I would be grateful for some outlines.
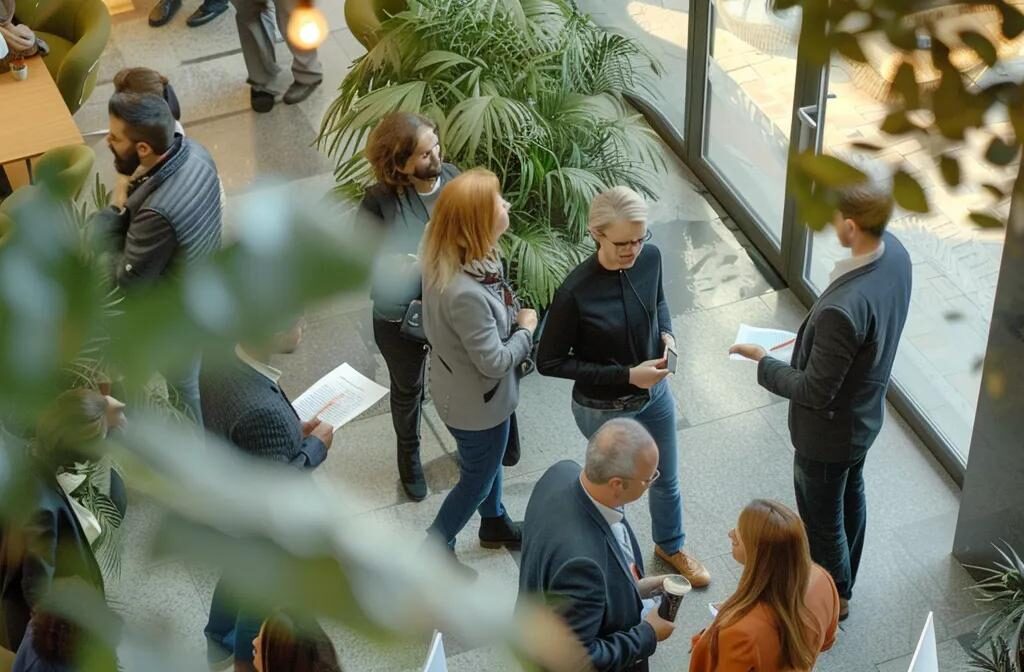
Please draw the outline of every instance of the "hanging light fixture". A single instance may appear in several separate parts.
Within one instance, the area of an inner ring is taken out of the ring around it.
[[[326,19],[321,11],[314,6],[312,0],[301,0],[290,16],[287,28],[287,38],[290,44],[302,50],[311,50],[320,46],[329,34],[329,27]]]

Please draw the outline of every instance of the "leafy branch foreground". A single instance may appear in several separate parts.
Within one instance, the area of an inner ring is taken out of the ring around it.
[[[571,634],[546,609],[527,609],[517,617],[493,599],[485,583],[474,588],[455,574],[443,553],[423,548],[422,539],[356,516],[352,502],[315,478],[253,461],[236,450],[153,411],[135,408],[127,431],[95,449],[94,458],[109,457],[118,463],[137,494],[155,504],[162,514],[153,552],[194,564],[233,568],[228,575],[241,600],[263,607],[293,606],[309,614],[333,619],[373,639],[422,641],[436,628],[470,646],[505,645],[550,669],[580,669],[586,658]],[[67,203],[41,189],[37,200],[16,214],[17,228],[0,248],[0,404],[4,411],[0,438],[0,510],[9,529],[18,527],[29,510],[24,441],[44,408],[69,384],[67,370],[86,350],[123,378],[129,398],[137,398],[154,369],[186,361],[197,348],[219,353],[223,344],[271,335],[307,307],[363,284],[373,243],[339,237],[318,223],[332,221],[333,213],[288,198],[286,190],[263,190],[241,201],[238,243],[196,266],[180,281],[171,281],[126,298],[115,312],[106,308],[105,272],[90,240],[86,246],[70,218]],[[150,631],[133,620],[121,626],[95,594],[64,605],[78,622],[112,642],[119,639],[124,669],[177,672],[208,669],[204,660],[193,660],[167,631]]]

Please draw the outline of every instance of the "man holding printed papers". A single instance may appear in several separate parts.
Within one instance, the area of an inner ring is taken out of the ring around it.
[[[794,480],[799,512],[806,525],[813,559],[831,572],[839,591],[841,619],[847,616],[864,540],[866,517],[863,472],[865,458],[882,425],[886,393],[896,352],[909,309],[912,271],[909,255],[897,238],[884,231],[894,207],[887,179],[871,173],[865,180],[842,190],[833,223],[839,241],[853,255],[836,263],[829,285],[814,304],[796,336],[791,364],[769,356],[764,347],[753,344],[736,344],[729,350],[758,362],[757,381],[767,389],[790,400],[789,426],[795,451]]]

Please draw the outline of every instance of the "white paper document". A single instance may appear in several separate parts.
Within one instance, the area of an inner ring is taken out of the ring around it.
[[[447,667],[444,647],[441,633],[435,631],[428,657],[422,672],[447,672]]]
[[[759,345],[767,351],[768,355],[786,362],[791,361],[794,349],[796,333],[783,330],[755,327],[745,324],[741,324],[738,330],[734,344],[752,344]],[[752,361],[738,354],[731,354],[729,359],[743,361]]]
[[[908,669],[909,672],[938,672],[939,666],[937,651],[936,636],[934,626],[933,613],[929,611],[926,622]]]
[[[331,425],[336,430],[368,409],[388,392],[387,388],[381,386],[358,372],[347,363],[343,363],[318,381],[308,389],[293,402],[293,406],[302,421],[305,422],[315,417]]]

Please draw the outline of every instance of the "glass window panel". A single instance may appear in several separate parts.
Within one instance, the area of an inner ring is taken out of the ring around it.
[[[770,2],[751,0],[716,0],[712,5],[706,102],[704,156],[747,207],[777,248],[781,245],[787,162],[795,83],[797,46],[800,27],[800,9],[772,11]]]

